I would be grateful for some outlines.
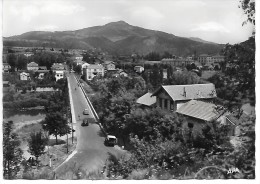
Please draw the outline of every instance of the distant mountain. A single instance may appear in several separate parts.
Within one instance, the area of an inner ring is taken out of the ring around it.
[[[107,51],[113,54],[130,54],[134,52],[140,54],[146,54],[153,51],[161,53],[167,51],[173,54],[182,56],[192,54],[196,51],[198,54],[202,53],[213,54],[217,53],[222,49],[223,45],[205,41],[199,38],[188,38],[180,37],[164,32],[146,29],[139,27],[130,25],[122,20],[117,22],[112,22],[102,26],[96,26],[73,31],[58,31],[54,32],[38,31],[34,31],[15,36],[4,38],[4,46],[41,46],[63,48],[71,49],[74,48],[84,49],[99,48],[104,51]]]
[[[189,37],[189,39],[195,41],[204,43],[217,44],[217,43],[206,41],[200,38],[194,37]]]

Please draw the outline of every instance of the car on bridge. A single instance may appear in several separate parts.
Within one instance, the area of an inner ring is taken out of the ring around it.
[[[84,109],[83,114],[85,115],[89,115],[89,110],[88,109]]]
[[[82,126],[88,126],[89,124],[89,122],[87,118],[86,118],[84,119],[83,120],[83,121],[81,125]]]
[[[106,146],[113,146],[117,144],[117,138],[115,136],[111,135],[107,135],[107,136],[104,143]]]

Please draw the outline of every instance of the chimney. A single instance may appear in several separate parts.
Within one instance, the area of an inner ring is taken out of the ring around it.
[[[186,97],[186,91],[184,86],[184,89],[183,96]]]

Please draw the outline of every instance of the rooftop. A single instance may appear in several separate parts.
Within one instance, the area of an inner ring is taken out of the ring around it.
[[[183,100],[202,99],[213,98],[217,97],[215,88],[214,84],[210,83],[206,84],[201,84],[183,85],[172,85],[162,86],[155,91],[152,95],[152,96],[156,96],[162,89],[166,91],[168,94],[174,101],[179,100]]]
[[[150,96],[153,94],[149,92],[147,93],[139,98],[138,98],[136,102],[139,104],[146,105],[146,106],[150,106],[156,103],[156,97],[154,96]]]
[[[211,55],[205,54],[200,54],[199,57],[209,57]]]
[[[45,66],[41,66],[37,67],[40,68],[37,70],[47,70],[47,67]]]
[[[104,68],[102,65],[98,64],[95,65],[91,64],[86,67],[89,69],[100,69]]]
[[[180,107],[176,112],[180,114],[182,114],[188,116],[206,121],[210,121],[218,118],[223,112],[223,110],[218,111],[216,110],[217,106],[215,104],[209,103],[204,102],[195,100],[191,100]]]
[[[30,62],[27,66],[38,66],[38,64],[34,62]]]

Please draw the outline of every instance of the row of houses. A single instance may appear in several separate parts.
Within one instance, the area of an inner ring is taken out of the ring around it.
[[[216,55],[215,55],[202,54],[198,56],[198,61],[201,65],[214,66],[219,66],[220,68],[220,65],[223,61],[224,63],[224,56],[218,54]]]
[[[77,58],[77,59],[73,61],[77,64],[75,65],[80,65],[82,70],[82,75],[84,76],[84,80],[91,80],[96,76],[100,76],[104,77],[105,74],[107,74],[107,76],[117,77],[122,75],[126,77],[129,75],[121,69],[117,69],[114,62],[109,60],[105,61],[104,60],[102,64],[99,63],[101,62],[97,62],[94,64],[90,64],[85,62],[80,59]]]
[[[180,58],[163,58],[161,61],[162,64],[166,64],[171,65],[176,67],[180,67],[187,66],[189,64],[191,64],[195,62],[194,60],[185,58],[186,59]]]
[[[47,67],[45,66],[40,66],[36,63],[35,62],[31,62],[27,64],[27,70],[30,71],[46,70],[47,70]],[[11,68],[11,66],[7,63],[3,63],[3,72],[9,72],[9,71]]]
[[[214,100],[217,96],[214,84],[210,83],[206,84],[179,85],[172,85],[162,86],[157,89],[153,93],[149,92],[139,98],[136,102],[143,107],[158,107],[164,110],[171,112],[175,112],[188,118],[187,123],[192,123],[193,130],[198,133],[201,133],[202,127],[208,126],[212,126],[211,121],[215,120],[221,124],[228,124],[233,127],[229,133],[232,135],[236,134],[238,123],[237,119],[231,113],[224,109],[224,107],[214,104]],[[187,124],[183,126],[189,129],[190,125]]]
[[[51,70],[55,75],[55,77],[56,81],[64,77],[64,73],[66,69],[65,65],[61,63],[54,63],[51,68]],[[45,74],[49,72],[49,70],[47,70],[46,66],[38,66],[33,63],[31,63],[31,65],[28,64],[30,68],[29,67],[28,71],[39,72],[38,79],[44,79]],[[30,73],[26,72],[21,72],[20,75],[20,80],[31,80]],[[37,67],[37,71],[36,69]]]

